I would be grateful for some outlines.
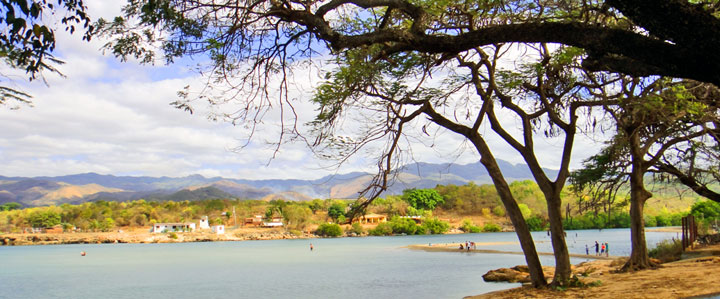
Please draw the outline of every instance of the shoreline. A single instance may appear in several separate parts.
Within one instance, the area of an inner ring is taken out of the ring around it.
[[[85,232],[63,233],[22,233],[0,234],[0,245],[5,246],[59,245],[70,244],[108,244],[127,243],[134,244],[157,243],[176,243],[209,242],[241,241],[262,240],[303,239],[320,238],[316,235],[307,233],[299,235],[288,232],[283,229],[268,229],[242,228],[240,229],[229,230],[224,234],[216,234],[208,231],[192,232],[179,232],[175,233],[176,238],[167,233],[151,233],[145,230],[138,229],[127,231],[103,232]]]
[[[430,252],[447,252],[470,253],[508,254],[519,255],[524,255],[524,253],[520,251],[507,251],[488,249],[472,249],[468,250],[466,249],[460,250],[458,246],[462,243],[444,243],[442,244],[431,245],[419,244],[404,246],[412,250],[418,250]],[[595,255],[573,254],[572,253],[568,256],[576,258],[583,258],[599,260],[616,260],[620,258],[628,258],[623,256],[599,256]],[[517,242],[476,242],[476,246],[508,245],[520,244]],[[545,252],[538,252],[537,255],[546,255],[550,256],[554,255],[553,253]]]

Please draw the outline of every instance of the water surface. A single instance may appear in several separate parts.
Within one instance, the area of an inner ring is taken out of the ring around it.
[[[480,277],[490,269],[525,264],[523,255],[470,253],[464,252],[427,252],[410,250],[402,247],[413,244],[434,244],[469,241],[482,242],[499,242],[518,241],[515,233],[487,233],[479,234],[378,237],[354,238],[165,244],[104,244],[0,247],[0,298],[218,298],[227,296],[235,298],[458,298],[513,287],[520,284],[486,283]],[[594,241],[609,242],[612,255],[629,255],[629,229],[601,230],[569,231],[567,240],[571,253],[585,253],[585,244],[592,245]],[[533,233],[539,251],[552,252],[549,237],[543,232]],[[675,233],[647,232],[648,244],[653,245],[662,239],[676,237]],[[499,250],[520,251],[519,245],[478,246],[478,248]],[[542,265],[553,265],[553,256],[541,256]],[[315,251],[309,251],[309,243],[314,243]],[[80,257],[80,251],[86,251],[88,256]],[[571,259],[576,264],[584,259]]]

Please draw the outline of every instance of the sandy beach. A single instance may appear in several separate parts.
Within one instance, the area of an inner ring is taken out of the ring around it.
[[[687,258],[679,261],[663,264],[657,269],[625,273],[614,273],[624,262],[624,257],[616,260],[606,259],[600,259],[575,265],[573,271],[581,281],[587,284],[596,284],[597,286],[581,288],[570,288],[566,290],[535,289],[527,286],[473,296],[465,297],[474,299],[495,298],[503,299],[526,298],[684,298],[714,294],[720,295],[720,285],[716,274],[720,271],[720,244],[698,248],[685,254]],[[581,274],[588,273],[587,277]]]

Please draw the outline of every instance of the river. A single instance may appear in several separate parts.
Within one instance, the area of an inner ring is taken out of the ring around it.
[[[415,244],[433,244],[472,241],[480,243],[518,241],[515,233],[485,233],[479,234],[407,236],[324,239],[156,244],[101,244],[0,247],[0,298],[303,298],[458,298],[518,286],[514,284],[484,282],[481,276],[490,269],[525,264],[523,255],[456,252],[429,252],[409,250],[403,246]],[[567,242],[571,253],[585,253],[585,244],[591,246],[596,241],[609,243],[611,255],[629,255],[629,229],[567,231]],[[552,252],[549,237],[543,232],[534,232],[534,236],[539,252]],[[647,232],[648,245],[652,248],[659,240],[677,237],[677,233]],[[478,245],[478,249],[520,251],[519,245]],[[541,256],[542,265],[553,265],[553,256]],[[80,257],[81,250],[87,252],[87,256]],[[574,257],[573,263],[585,261]],[[308,250],[311,242],[315,250]]]

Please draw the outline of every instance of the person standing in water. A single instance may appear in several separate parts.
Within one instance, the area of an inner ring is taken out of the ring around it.
[[[595,242],[595,247],[596,255],[599,255],[599,244],[596,240]]]
[[[606,241],[605,246],[605,248],[606,256],[609,257],[609,245]]]
[[[310,243],[310,251],[313,251],[314,249],[314,247],[312,243]]]
[[[585,244],[586,250],[586,255],[589,255],[589,248],[587,244]]]

